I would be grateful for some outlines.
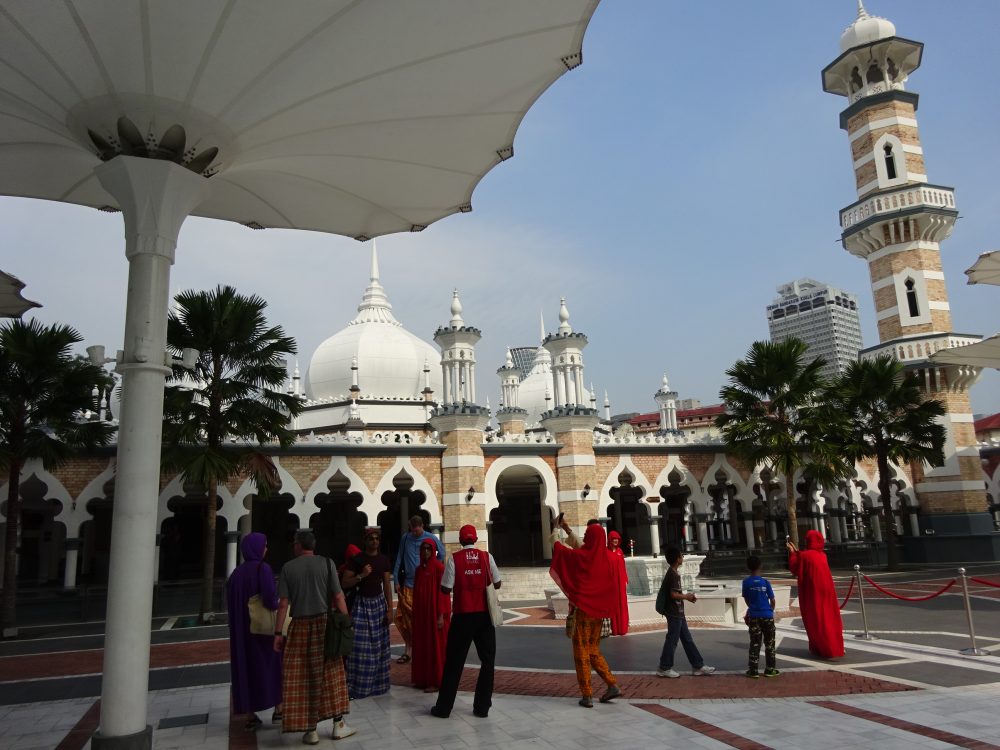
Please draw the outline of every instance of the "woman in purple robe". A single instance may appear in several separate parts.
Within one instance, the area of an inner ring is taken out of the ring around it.
[[[278,601],[273,571],[264,560],[267,549],[267,539],[264,534],[253,532],[244,537],[240,543],[244,562],[235,569],[227,582],[226,591],[230,643],[233,713],[247,715],[245,727],[248,731],[256,730],[262,723],[255,712],[275,706],[272,723],[280,722],[282,697],[282,655],[273,650],[274,635],[251,634],[249,624],[248,600],[259,593],[266,608],[277,610]]]

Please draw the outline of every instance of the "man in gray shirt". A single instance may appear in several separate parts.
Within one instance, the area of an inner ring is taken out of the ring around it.
[[[346,725],[343,716],[350,711],[343,658],[325,659],[325,635],[329,606],[347,615],[346,602],[335,570],[330,559],[315,555],[315,537],[311,530],[303,529],[296,532],[293,548],[296,557],[284,565],[280,573],[278,586],[279,608],[276,617],[274,650],[284,651],[282,732],[303,732],[303,743],[313,745],[319,743],[317,723],[329,718],[334,718],[332,737],[337,740],[352,735],[356,730]],[[293,618],[286,638],[282,634],[282,628],[289,611]]]

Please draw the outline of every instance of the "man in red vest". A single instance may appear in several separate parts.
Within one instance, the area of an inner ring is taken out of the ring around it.
[[[477,532],[473,525],[465,525],[458,531],[461,549],[448,558],[441,583],[441,591],[449,595],[453,590],[452,618],[447,640],[445,661],[442,680],[436,704],[431,708],[431,714],[439,718],[447,718],[453,708],[458,687],[470,645],[475,642],[480,668],[473,704],[473,715],[486,719],[492,703],[496,646],[495,630],[487,608],[486,589],[489,584],[500,589],[501,579],[495,561],[489,552],[476,548]]]

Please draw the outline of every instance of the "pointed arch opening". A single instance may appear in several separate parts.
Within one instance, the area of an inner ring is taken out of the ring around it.
[[[368,515],[360,509],[363,502],[363,496],[359,491],[352,489],[352,482],[339,468],[327,482],[327,492],[318,494],[315,499],[315,504],[319,510],[310,517],[310,526],[316,535],[317,543],[317,553],[331,558],[338,564],[343,562],[347,546],[353,544],[359,548],[363,547],[363,531],[368,522]],[[295,519],[291,514],[287,514],[290,518]],[[289,543],[289,551],[291,546],[291,537]],[[383,546],[387,540],[382,539]]]

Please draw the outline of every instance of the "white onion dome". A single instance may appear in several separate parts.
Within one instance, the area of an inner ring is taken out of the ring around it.
[[[847,27],[840,38],[840,48],[842,52],[877,41],[896,36],[896,29],[894,24],[885,18],[869,15],[864,8],[862,0],[858,0],[858,16],[854,23]]]
[[[373,242],[370,282],[364,293],[357,315],[346,327],[321,343],[312,356],[307,375],[308,396],[312,399],[343,399],[349,394],[352,383],[352,362],[356,357],[359,384],[363,398],[390,399],[418,399],[424,387],[424,366],[430,364],[430,385],[438,399],[443,394],[440,355],[436,347],[406,330],[394,316],[386,294],[380,283],[377,255]]]

